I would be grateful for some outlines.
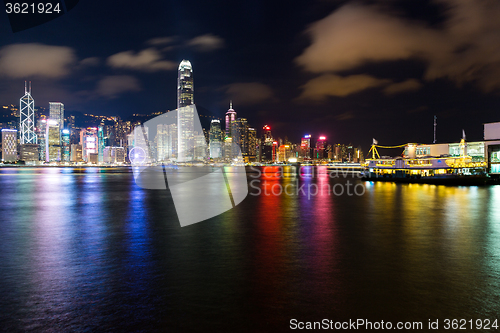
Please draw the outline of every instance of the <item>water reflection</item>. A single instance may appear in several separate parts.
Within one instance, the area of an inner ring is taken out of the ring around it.
[[[130,173],[102,173],[99,169],[77,172],[54,168],[0,169],[0,186],[3,202],[0,206],[0,293],[0,322],[7,331],[40,330],[150,330],[197,331],[201,327],[213,327],[218,331],[279,331],[287,329],[290,317],[306,320],[364,318],[372,320],[426,320],[436,318],[484,318],[496,316],[500,308],[500,186],[478,187],[448,187],[416,184],[364,183],[366,191],[363,195],[334,195],[331,188],[362,183],[354,178],[331,178],[326,168],[304,167],[298,176],[296,170],[268,167],[255,184],[261,191],[261,195],[250,195],[235,208],[201,223],[180,229],[170,191],[139,189]],[[301,194],[291,188],[314,186],[319,189],[316,195]]]

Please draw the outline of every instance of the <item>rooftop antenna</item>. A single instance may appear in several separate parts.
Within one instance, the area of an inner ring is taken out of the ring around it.
[[[230,100],[230,109],[234,109],[232,107],[232,100]]]
[[[29,92],[31,96],[31,81],[29,81]]]
[[[437,117],[438,116],[434,115],[434,138],[433,143],[436,144],[436,133],[437,121]]]
[[[25,95],[27,92],[27,81],[25,81]]]

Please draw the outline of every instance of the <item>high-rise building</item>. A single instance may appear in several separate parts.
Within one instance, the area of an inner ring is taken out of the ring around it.
[[[103,155],[103,162],[107,164],[121,164],[125,162],[125,149],[122,147],[112,147],[108,146],[104,148]]]
[[[230,101],[230,107],[225,116],[225,131],[226,137],[232,137],[232,133],[231,132],[232,128],[232,124],[236,119],[237,114],[233,108],[232,107],[232,101]]]
[[[61,140],[61,161],[64,162],[70,162],[70,130],[66,129],[62,129]]]
[[[80,144],[82,147],[82,157],[85,162],[90,162],[90,154],[95,154],[97,158],[98,152],[98,129],[94,127],[90,128],[91,127],[81,130],[80,135]]]
[[[301,140],[300,153],[300,157],[306,159],[312,158],[311,157],[311,153],[310,155],[311,147],[311,135],[309,134],[307,135],[305,135]]]
[[[105,144],[104,139],[104,132],[103,127],[104,129],[104,125],[102,122],[101,125],[98,126],[98,162],[101,163],[103,162],[103,156]]]
[[[274,142],[271,132],[271,130],[270,126],[266,125],[263,127],[259,148],[259,158],[261,162],[269,162],[274,160],[273,156],[276,154],[272,152],[275,151]]]
[[[34,162],[39,160],[39,148],[38,144],[20,144],[19,149],[19,159],[26,162],[26,164],[29,164],[29,162]]]
[[[31,95],[31,81],[29,84],[29,90],[25,80],[25,94],[20,100],[20,144],[37,144],[37,136],[35,132],[35,121],[34,100]]]
[[[249,161],[255,161],[257,153],[258,142],[257,138],[257,134],[255,128],[248,128],[248,153]]]
[[[221,127],[220,120],[215,119],[211,121],[209,137],[209,142],[210,158],[214,159],[218,159],[222,158],[223,148],[223,137]]]
[[[177,109],[190,105],[194,104],[194,91],[193,72],[191,63],[187,60],[182,60],[179,66],[178,71],[177,94]]]
[[[61,130],[64,128],[64,104],[60,102],[49,102],[50,107],[49,109],[50,115],[49,113],[49,118],[57,121],[59,126]]]
[[[233,150],[232,155],[237,156],[241,150],[242,157],[248,159],[248,124],[246,118],[239,118],[232,122],[231,133],[233,141]]]
[[[190,106],[185,106],[178,109],[177,119],[178,135],[178,160],[181,162],[189,161],[193,160],[194,156],[194,144],[195,146],[194,137],[195,136],[194,129],[194,123],[195,109],[194,105],[188,105]]]
[[[177,139],[178,141],[177,124],[157,124],[157,130],[155,139],[156,145],[156,159],[158,162],[165,161],[171,161],[177,158]]]
[[[194,139],[195,134],[194,131],[195,112],[194,101],[194,91],[193,72],[191,64],[188,60],[182,60],[178,69],[177,102],[177,127],[178,141],[177,158],[181,162],[194,160],[194,148],[195,144]]]
[[[317,141],[316,143],[315,154],[315,159],[323,159],[328,158],[328,156],[326,150],[328,144],[325,136],[320,136]],[[326,151],[326,155],[325,153]]]
[[[13,129],[1,129],[2,137],[2,162],[15,162],[17,159],[17,130]]]

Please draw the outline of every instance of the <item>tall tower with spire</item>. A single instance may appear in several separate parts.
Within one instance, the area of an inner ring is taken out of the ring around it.
[[[31,95],[31,80],[29,83],[29,87],[27,81],[25,81],[25,92],[24,96],[20,100],[20,144],[37,144],[37,137],[35,131],[34,100]]]
[[[190,161],[194,159],[194,136],[200,133],[195,133],[195,110],[193,92],[194,94],[193,79],[193,73],[190,61],[186,60],[182,60],[178,69],[177,102],[177,133],[178,137],[177,158],[180,162]]]
[[[194,95],[193,72],[191,62],[187,60],[182,60],[180,64],[178,69],[177,100],[177,108],[179,108],[194,104]]]
[[[230,102],[230,107],[228,111],[226,112],[225,121],[225,133],[226,137],[232,137],[231,129],[232,125],[232,123],[236,120],[237,114],[233,108],[232,103],[232,99]]]

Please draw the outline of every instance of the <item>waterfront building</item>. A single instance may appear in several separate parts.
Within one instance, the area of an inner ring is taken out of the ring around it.
[[[310,159],[311,157],[310,150],[311,152],[311,135],[309,134],[307,135],[305,135],[301,140],[300,153],[300,157],[304,159]]]
[[[249,126],[248,131],[248,156],[249,162],[253,162],[256,160],[257,150],[258,145],[257,134],[255,128],[250,128]]]
[[[225,161],[231,161],[233,157],[232,152],[232,138],[230,137],[226,137],[224,141],[223,152],[223,157]]]
[[[103,154],[105,145],[104,138],[104,134],[103,130],[104,124],[100,123],[102,124],[98,126],[98,143],[97,141],[98,147],[98,163],[102,163],[103,161]]]
[[[98,155],[98,128],[94,127],[87,127],[89,128],[82,129],[80,133],[80,144],[82,147],[82,157],[85,162],[90,162],[89,158],[90,154],[94,154]]]
[[[235,156],[239,155],[240,151],[245,160],[248,161],[248,124],[246,118],[238,118],[232,122],[231,127],[231,134],[233,146],[233,150],[232,155]]]
[[[39,148],[38,144],[20,144],[19,149],[19,160],[27,162],[28,165],[29,163],[30,162],[34,162],[39,161]]]
[[[70,162],[70,131],[67,129],[63,129],[61,135],[61,161],[64,162]]]
[[[274,160],[275,154],[274,140],[273,139],[270,126],[266,125],[263,128],[261,137],[260,141],[259,152],[259,160],[264,163],[267,162],[271,162]],[[276,144],[277,146],[277,141]]]
[[[2,162],[13,162],[17,161],[17,130],[13,129],[1,129],[2,145]]]
[[[178,137],[177,128],[177,124],[157,124],[157,131],[155,139],[156,145],[156,156],[158,162],[165,161],[171,161],[176,159],[177,145]]]
[[[291,145],[287,144],[283,144],[279,146],[277,155],[276,160],[276,161],[281,162],[288,162],[290,158],[294,157],[293,155],[293,151]]]
[[[327,147],[327,143],[326,138],[325,136],[320,136],[317,141],[316,144],[314,158],[317,159],[323,159],[327,158],[327,154],[325,154],[325,151]]]
[[[178,131],[178,160],[182,162],[189,161],[193,160],[194,156],[194,121],[195,109],[194,105],[188,105],[190,106],[185,106],[178,109],[177,119],[178,121],[177,125]]]
[[[106,164],[121,164],[125,163],[125,151],[124,147],[112,147],[108,146],[104,148],[103,153],[103,162]]]
[[[237,114],[233,108],[232,105],[232,101],[230,101],[230,107],[226,113],[225,118],[225,133],[226,137],[232,137],[232,123],[236,120]]]
[[[193,154],[194,154],[193,158],[198,161],[202,161],[206,160],[207,156],[207,147],[205,137],[203,133],[195,132],[194,139],[194,150]]]
[[[83,145],[77,144],[71,144],[70,157],[70,162],[75,162],[73,163],[81,162],[83,161],[82,146]]]
[[[24,96],[20,100],[20,110],[19,114],[20,120],[20,144],[37,144],[37,136],[35,132],[35,121],[34,100],[31,94],[31,81],[28,89],[27,84],[25,80],[25,92]]]
[[[46,140],[45,138],[46,150],[45,154],[46,156],[46,162],[61,162],[61,147],[60,142],[61,144],[60,129],[59,125],[58,120],[48,119],[46,123]]]

